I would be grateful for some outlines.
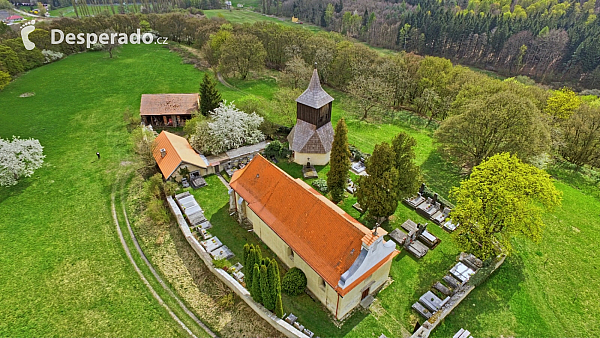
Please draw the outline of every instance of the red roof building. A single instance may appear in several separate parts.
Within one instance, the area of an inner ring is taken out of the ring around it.
[[[245,218],[252,223],[255,232],[287,266],[300,268],[307,277],[309,290],[340,319],[346,315],[364,299],[381,287],[388,278],[391,261],[398,253],[394,243],[384,241],[385,230],[379,229],[376,234],[356,220],[300,179],[295,179],[261,156],[256,156],[246,167],[236,172],[230,181],[231,191],[230,207],[235,209],[241,219]]]

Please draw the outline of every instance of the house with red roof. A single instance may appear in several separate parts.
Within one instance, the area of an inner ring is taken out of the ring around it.
[[[249,164],[235,173],[230,181],[230,209],[237,211],[240,220],[248,220],[253,226],[253,230],[261,239],[280,259],[288,268],[297,267],[305,273],[308,282],[307,286],[311,293],[333,313],[337,319],[342,319],[362,302],[372,301],[373,295],[387,282],[392,261],[399,252],[393,242],[383,240],[386,230],[378,229],[374,233],[300,179],[295,179],[273,164],[259,155],[254,157]]]
[[[204,176],[210,173],[214,173],[214,168],[209,167],[205,158],[197,153],[191,146],[185,138],[165,131],[162,131],[155,140],[153,146],[153,155],[165,180],[173,179],[177,181],[181,181],[182,176],[182,169],[186,168],[192,177],[199,176]]]
[[[24,18],[18,15],[13,15],[6,18],[7,23],[8,22],[11,23],[16,21],[20,21]]]

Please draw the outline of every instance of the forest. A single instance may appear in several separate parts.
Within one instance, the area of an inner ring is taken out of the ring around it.
[[[354,1],[334,0],[286,0],[280,6],[262,6],[272,12],[280,9],[283,16],[295,16],[346,36],[356,38],[374,46],[426,55],[442,56],[464,65],[470,65],[493,71],[506,76],[525,75],[547,84],[568,84],[577,88],[600,88],[600,26],[597,16],[600,6],[596,0],[580,1],[536,0],[463,0],[385,1],[359,0]]]

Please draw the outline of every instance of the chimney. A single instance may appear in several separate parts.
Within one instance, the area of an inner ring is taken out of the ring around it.
[[[160,150],[161,156],[161,158],[164,158],[166,155],[166,150],[165,148],[161,148]]]

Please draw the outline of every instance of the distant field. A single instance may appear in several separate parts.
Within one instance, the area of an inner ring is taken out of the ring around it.
[[[222,17],[233,23],[251,23],[259,21],[263,21],[276,22],[287,26],[305,29],[313,32],[322,31],[323,29],[315,25],[306,23],[300,24],[292,23],[290,18],[278,18],[276,17],[263,15],[257,12],[246,10],[239,10],[235,9],[233,10],[205,10],[204,13],[209,18],[217,16]]]

